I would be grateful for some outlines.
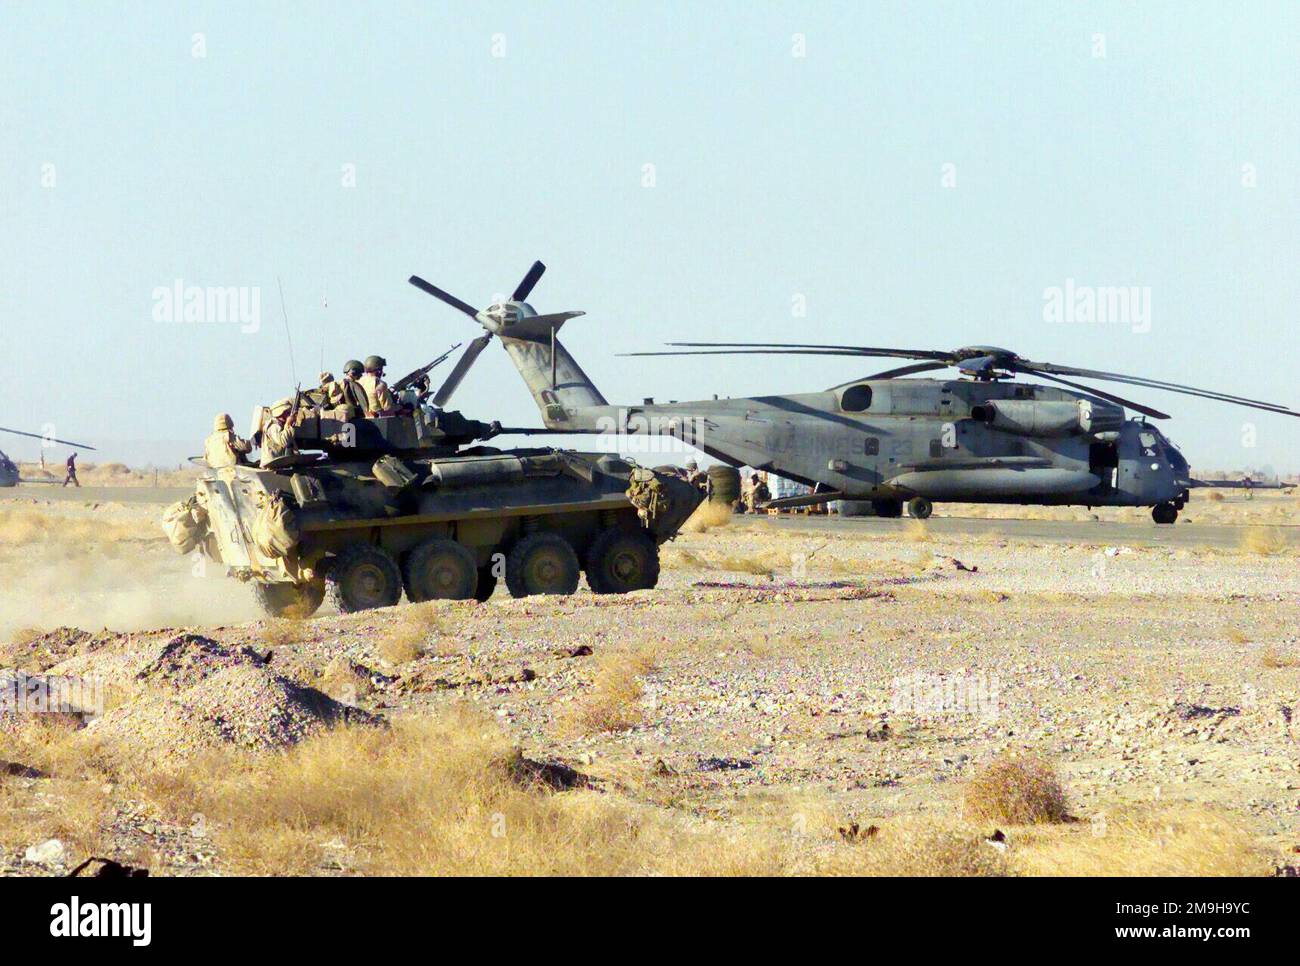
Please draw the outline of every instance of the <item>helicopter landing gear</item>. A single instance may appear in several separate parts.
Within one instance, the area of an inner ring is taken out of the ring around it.
[[[906,507],[909,516],[919,520],[925,520],[931,516],[933,508],[932,502],[924,497],[914,497],[907,502]]]
[[[1152,510],[1152,517],[1155,523],[1161,525],[1167,525],[1175,523],[1178,515],[1178,509],[1173,503],[1162,503],[1154,506]]]

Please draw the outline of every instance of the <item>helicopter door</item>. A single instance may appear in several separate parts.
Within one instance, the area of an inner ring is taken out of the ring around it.
[[[1112,493],[1118,486],[1118,475],[1119,459],[1118,444],[1114,441],[1108,442],[1095,442],[1090,445],[1089,452],[1089,470],[1102,481],[1098,489],[1103,493]]]

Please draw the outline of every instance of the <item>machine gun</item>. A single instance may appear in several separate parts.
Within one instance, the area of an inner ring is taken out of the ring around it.
[[[441,355],[429,363],[407,374],[392,385],[391,390],[395,395],[417,384],[426,377],[431,370],[446,360],[462,343],[458,342]]]

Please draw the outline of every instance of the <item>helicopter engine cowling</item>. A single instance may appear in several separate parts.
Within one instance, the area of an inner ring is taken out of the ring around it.
[[[1002,431],[1022,436],[1056,437],[1117,430],[1123,422],[1123,410],[1111,412],[1110,407],[1102,407],[1088,400],[1067,401],[1009,400],[989,400],[971,407],[971,418]]]

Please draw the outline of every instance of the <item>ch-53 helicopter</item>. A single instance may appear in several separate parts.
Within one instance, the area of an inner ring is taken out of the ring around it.
[[[2,451],[0,451],[0,488],[8,488],[17,486],[21,482],[25,482],[21,479],[18,466]],[[0,427],[0,431],[13,434],[40,439],[45,443],[56,443],[94,451],[94,447],[39,434]]]
[[[634,356],[780,354],[913,360],[910,364],[871,374],[818,392],[619,406],[610,405],[555,335],[565,322],[584,313],[574,311],[539,315],[526,300],[546,267],[537,261],[510,297],[480,311],[415,275],[409,282],[476,320],[487,332],[470,343],[446,383],[453,389],[496,334],[533,395],[546,428],[562,433],[659,434],[679,439],[732,466],[752,466],[813,487],[812,494],[768,503],[782,508],[841,500],[869,500],[878,516],[900,517],[904,504],[915,518],[929,517],[935,501],[1086,506],[1150,506],[1156,524],[1173,524],[1193,488],[1207,484],[1192,477],[1187,460],[1150,420],[1170,418],[1158,409],[1071,380],[1094,379],[1186,394],[1289,416],[1300,413],[1269,402],[1147,378],[1034,361],[995,346],[972,346],[949,351],[784,343],[670,343],[671,351],[630,353]],[[954,367],[960,379],[899,378]],[[1036,376],[1058,386],[1011,382],[1016,375]]]

